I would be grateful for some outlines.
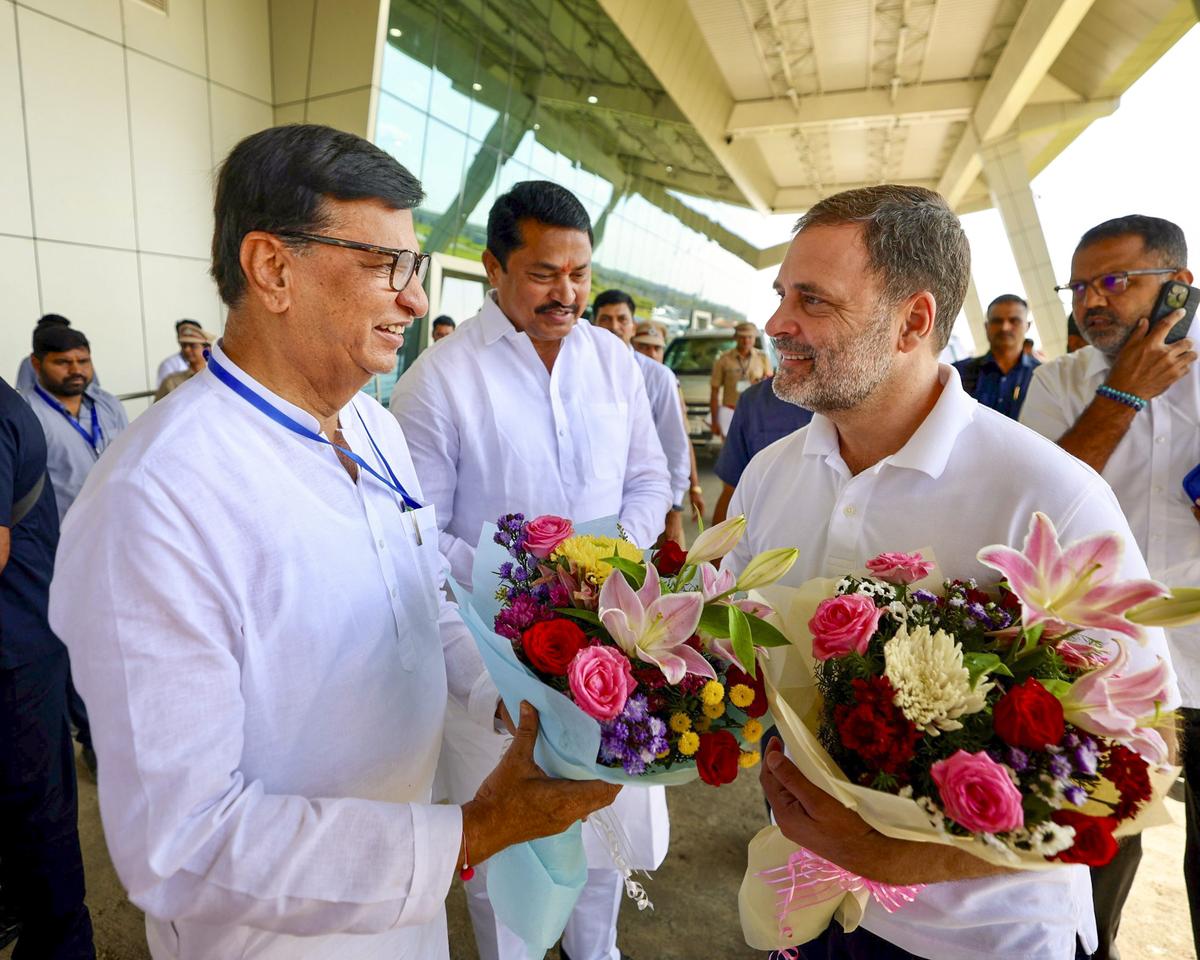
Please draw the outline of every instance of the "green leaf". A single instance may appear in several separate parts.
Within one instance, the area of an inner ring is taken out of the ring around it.
[[[629,560],[619,556],[616,555],[602,559],[623,573],[635,589],[640,589],[644,582],[646,571],[642,563]]]
[[[602,625],[599,616],[594,612],[576,608],[553,608],[553,612],[577,619],[593,625]]]
[[[1011,672],[996,653],[963,653],[963,663],[968,671],[971,687],[974,688],[978,679],[992,672],[1007,676],[1012,676]]]
[[[754,645],[762,647],[778,647],[791,645],[789,639],[770,623],[752,614],[746,615],[752,633]]]
[[[710,603],[704,607],[698,626],[698,630],[710,636],[718,638],[730,638],[729,616],[727,612],[728,607],[723,604]]]
[[[752,677],[756,677],[756,667],[753,638],[749,622],[746,615],[740,608],[730,605],[728,609],[728,626],[734,652],[744,670]]]
[[[1052,695],[1061,700],[1068,694],[1072,686],[1070,682],[1064,680],[1051,678],[1038,678],[1038,682],[1042,684]]]

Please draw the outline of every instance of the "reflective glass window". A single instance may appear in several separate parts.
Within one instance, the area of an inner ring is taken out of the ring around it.
[[[466,135],[432,118],[428,122],[421,178],[427,195],[423,209],[430,213],[442,213],[452,204],[456,204],[463,177],[465,165],[468,161],[467,153],[468,141]]]
[[[379,97],[377,128],[375,142],[415,175],[420,177],[422,170],[422,152],[426,137],[427,114],[385,92]]]

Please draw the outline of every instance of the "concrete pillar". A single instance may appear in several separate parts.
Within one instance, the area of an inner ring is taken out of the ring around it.
[[[980,151],[984,171],[994,204],[1000,213],[1029,304],[1033,322],[1038,331],[1043,351],[1050,358],[1063,354],[1066,344],[1065,307],[1053,289],[1056,282],[1017,135],[1011,133],[983,145]]]
[[[974,355],[980,356],[987,352],[988,344],[986,333],[986,317],[974,282],[973,273],[970,278],[963,306],[975,346]]]

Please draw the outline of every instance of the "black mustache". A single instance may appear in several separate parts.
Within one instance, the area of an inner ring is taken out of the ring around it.
[[[815,357],[816,353],[810,346],[787,339],[776,338],[772,338],[772,343],[777,353],[785,353],[798,356],[803,359],[811,359]]]
[[[535,313],[544,313],[562,309],[570,310],[577,313],[577,306],[574,304],[562,304],[554,301],[548,304],[545,304],[535,308]]]
[[[1096,318],[1102,318],[1111,322],[1116,322],[1118,318],[1112,311],[1101,308],[1092,308],[1085,313],[1084,322]]]

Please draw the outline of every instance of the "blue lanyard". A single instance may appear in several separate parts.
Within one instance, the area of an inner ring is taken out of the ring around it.
[[[219,364],[214,356],[209,356],[208,369],[228,388],[272,420],[294,433],[306,439],[331,446],[399,495],[405,507],[414,510],[420,509],[421,505],[410,496],[400,482],[375,442],[360,413],[355,409],[365,432],[378,458],[388,473],[388,477],[383,476],[352,451],[336,444],[292,419],[234,377]]]
[[[35,391],[53,408],[63,415],[76,431],[81,435],[91,448],[94,455],[98,456],[100,444],[103,438],[98,409],[94,401],[92,405],[91,433],[85,431],[78,420],[60,403],[39,385],[35,384]],[[81,413],[83,404],[81,399]]]

